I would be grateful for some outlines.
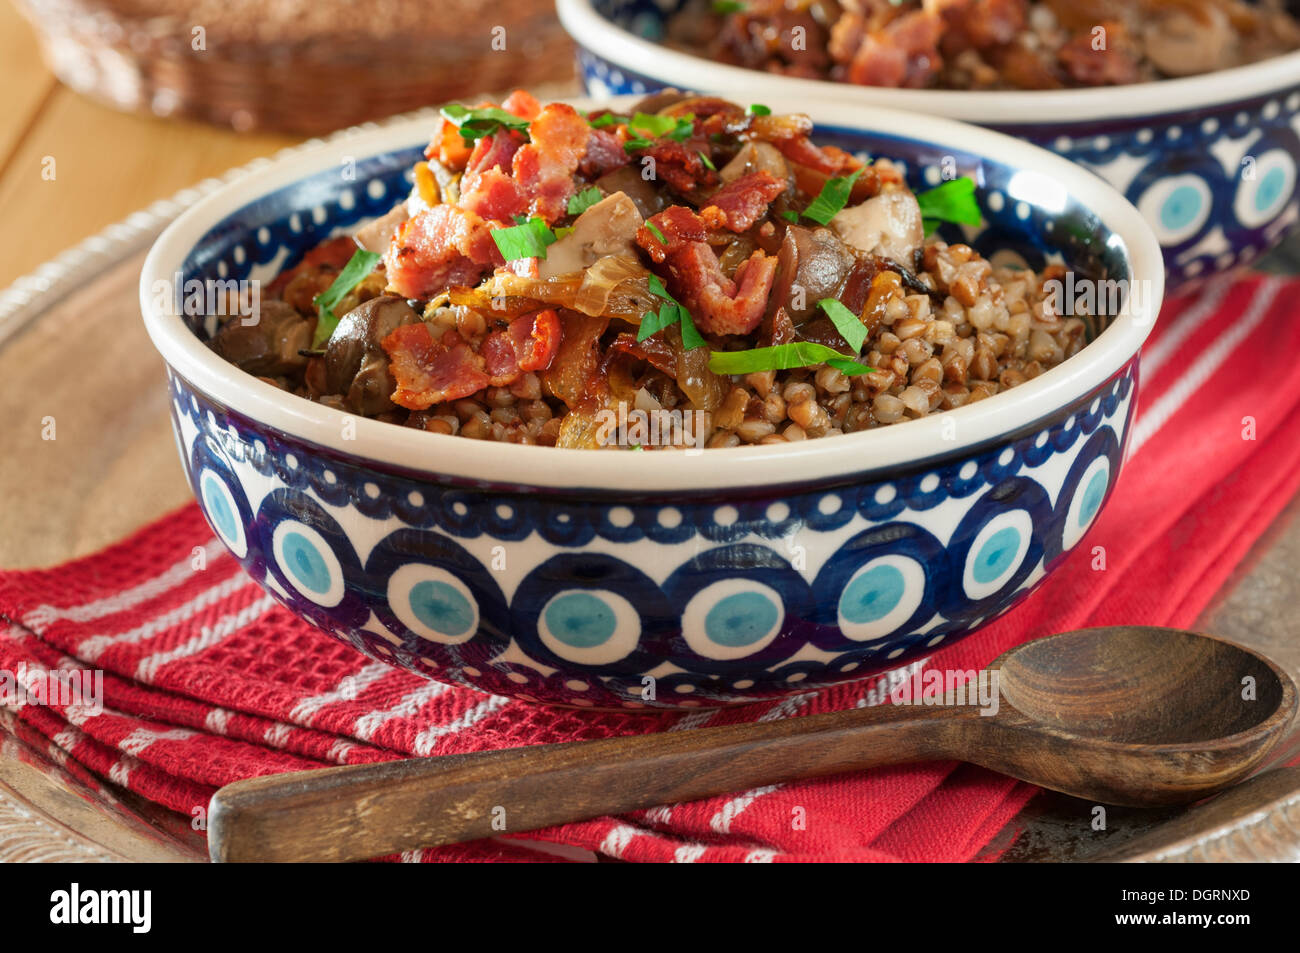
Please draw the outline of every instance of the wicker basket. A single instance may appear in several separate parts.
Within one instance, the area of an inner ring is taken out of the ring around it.
[[[242,130],[271,129],[301,134],[314,134],[493,89],[569,80],[573,78],[573,47],[557,21],[551,0],[509,0],[489,6],[478,0],[192,0],[178,13],[176,0],[14,0],[36,27],[50,69],[69,87],[118,108],[200,119]]]

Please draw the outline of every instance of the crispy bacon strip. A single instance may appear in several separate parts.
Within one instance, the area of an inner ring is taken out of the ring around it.
[[[551,366],[563,338],[563,328],[556,311],[548,309],[514,319],[505,330],[494,332],[484,340],[481,349],[492,386],[509,386],[524,372],[543,371]]]
[[[654,158],[654,176],[680,193],[689,193],[698,188],[710,186],[718,182],[718,173],[708,168],[700,157],[698,147],[692,148],[692,144],[665,139],[656,141],[652,146],[637,152],[637,156]]]
[[[701,210],[700,216],[707,226],[718,228],[726,228],[738,233],[748,229],[764,216],[770,203],[786,189],[786,182],[776,177],[766,170],[758,170],[742,176],[727,184],[709,199],[709,204]]]
[[[559,350],[563,334],[561,322],[554,310],[544,310],[514,319],[504,330],[496,331],[482,340],[477,349],[452,329],[435,339],[426,323],[420,322],[396,328],[381,343],[390,360],[390,368],[397,385],[392,401],[411,410],[422,410],[439,403],[468,397],[487,386],[509,386],[527,371],[543,371],[549,368]]]
[[[449,330],[439,340],[433,337],[427,324],[419,322],[398,327],[380,343],[390,359],[390,370],[397,384],[392,400],[395,404],[413,410],[422,410],[441,402],[468,397],[490,384],[490,378],[484,367],[484,361],[455,331]]]
[[[757,251],[738,267],[732,279],[726,276],[716,255],[704,239],[707,233],[705,222],[687,207],[673,206],[649,219],[664,237],[663,243],[645,224],[637,232],[637,242],[656,262],[668,264],[668,289],[687,307],[700,330],[713,334],[747,334],[762,322],[775,275],[777,258]]]
[[[567,202],[574,191],[574,173],[586,154],[591,131],[585,119],[567,104],[554,103],[546,105],[530,123],[529,131],[531,142],[519,149],[513,157],[513,178],[529,200],[529,214],[539,216],[550,224],[566,214]]]
[[[396,293],[408,298],[428,298],[454,285],[475,285],[492,267],[503,263],[486,222],[474,212],[451,205],[438,205],[403,223],[396,231],[385,257],[389,285]]]

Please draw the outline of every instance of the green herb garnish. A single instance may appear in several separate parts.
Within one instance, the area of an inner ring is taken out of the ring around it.
[[[694,132],[694,117],[692,113],[681,117],[677,117],[675,127],[667,135],[668,138],[678,142],[682,142],[691,137]]]
[[[849,176],[830,178],[824,185],[819,194],[801,214],[824,226],[846,206],[854,184],[863,169],[859,168]]]
[[[376,266],[383,257],[379,253],[358,249],[326,290],[312,299],[318,310],[318,319],[312,343],[313,350],[320,348],[329,340],[339,321],[333,310]]]
[[[706,342],[696,327],[687,309],[678,302],[667,290],[658,276],[651,274],[648,281],[650,291],[662,300],[657,312],[652,311],[644,313],[637,335],[638,343],[672,325],[680,323],[683,346],[688,350],[703,346]]]
[[[510,227],[493,229],[490,233],[498,249],[506,261],[511,261],[535,257],[545,259],[547,246],[556,241],[557,237],[543,219],[535,217],[521,224]]]
[[[825,298],[818,302],[819,306],[827,315],[840,334],[856,354],[860,352],[867,336],[867,330],[862,320],[838,300],[831,298]]]
[[[940,222],[951,222],[978,226],[982,219],[981,211],[975,197],[975,182],[969,177],[961,177],[944,183],[927,191],[914,193],[922,214],[924,229],[927,236],[933,232]]]
[[[743,12],[746,10],[746,4],[737,0],[714,0],[712,7],[714,13],[725,15]]]
[[[781,370],[827,364],[850,376],[872,373],[874,369],[853,360],[827,346],[808,341],[797,341],[786,344],[740,351],[724,352],[711,352],[709,367],[715,374],[732,375],[745,374],[770,370]]]
[[[458,127],[461,136],[468,143],[474,142],[482,137],[493,134],[501,128],[527,133],[529,120],[523,119],[497,107],[482,107],[471,109],[459,104],[451,104],[440,109],[441,115]]]
[[[697,151],[697,153],[705,167],[712,171],[717,171],[715,164],[705,152],[701,151]]]
[[[673,117],[637,112],[627,124],[631,128],[657,137],[665,135],[674,129],[678,123]]]
[[[620,121],[619,117],[613,113],[607,112],[593,119],[588,120],[590,126],[597,128],[604,128],[610,126],[617,125]]]
[[[781,217],[793,224],[798,224],[799,217],[797,213],[791,210],[786,210],[781,213]]]
[[[667,245],[667,242],[665,237],[659,228],[652,221],[646,221],[644,224],[647,229],[657,240],[660,244]]]
[[[746,114],[750,116],[767,116],[771,115],[771,108],[762,104],[752,104],[747,107]]]
[[[592,186],[570,197],[567,204],[567,213],[577,217],[603,199],[603,195],[598,187]]]
[[[694,114],[675,117],[637,112],[627,123],[629,129],[636,134],[623,145],[626,151],[648,148],[654,145],[652,138],[666,137],[679,142],[684,141],[694,133]]]

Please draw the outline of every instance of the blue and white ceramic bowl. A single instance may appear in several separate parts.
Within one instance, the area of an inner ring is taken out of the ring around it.
[[[1006,132],[1052,150],[1100,174],[1144,213],[1163,247],[1170,291],[1252,261],[1276,245],[1300,223],[1300,51],[1248,66],[1205,75],[1123,87],[1050,91],[978,92],[886,89],[788,77],[719,64],[659,46],[664,23],[686,0],[556,0],[561,20],[578,45],[579,73],[592,96],[645,92],[668,86],[714,92],[742,102],[763,102],[780,96],[806,103],[836,102],[954,118]]]
[[[954,642],[1012,607],[1080,543],[1119,478],[1136,399],[1138,353],[1158,311],[1163,279],[1158,245],[1137,211],[1100,180],[1058,157],[996,134],[944,120],[827,105],[810,109],[822,140],[903,160],[914,183],[933,182],[943,156],[977,180],[987,223],[960,236],[1038,265],[1059,259],[1083,273],[1132,282],[1146,290],[1077,356],[1020,387],[958,410],[874,431],[786,445],[668,453],[562,450],[435,435],[345,414],[282,392],[224,362],[206,347],[204,318],[179,315],[168,291],[179,281],[268,280],[316,243],[384,212],[409,190],[409,169],[431,134],[429,118],[362,133],[269,164],[196,204],[159,238],[142,269],[141,301],[148,332],[167,363],[176,438],[192,487],[214,530],[249,573],[290,610],[371,656],[443,681],[535,701],[607,708],[719,706],[775,696],[875,674]],[[798,112],[807,104],[771,97],[773,110]]]

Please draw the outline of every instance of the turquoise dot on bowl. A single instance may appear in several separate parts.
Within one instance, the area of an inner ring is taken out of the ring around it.
[[[1009,568],[1020,546],[1020,532],[1012,527],[1005,527],[995,533],[985,542],[976,558],[972,571],[973,578],[980,584],[988,584],[1001,577]]]
[[[227,489],[221,485],[216,477],[209,473],[205,473],[202,482],[202,496],[209,516],[219,533],[225,538],[230,540],[237,539],[239,535],[239,526],[235,515],[229,503]]]
[[[1201,209],[1202,197],[1198,190],[1189,185],[1182,185],[1175,189],[1166,199],[1161,208],[1160,215],[1161,224],[1166,228],[1173,230],[1184,228],[1196,219]]]
[[[1081,503],[1078,516],[1080,526],[1085,526],[1094,518],[1101,506],[1109,482],[1107,473],[1103,470],[1093,475],[1084,491],[1084,497]]]
[[[545,608],[545,623],[553,637],[564,644],[577,648],[589,648],[604,644],[614,635],[617,627],[616,613],[605,601],[594,595],[583,592],[572,592],[557,597]]]
[[[734,647],[751,645],[768,635],[776,624],[780,615],[779,608],[767,597],[757,592],[739,592],[722,598],[708,612],[705,618],[705,631],[710,640],[720,645]]]
[[[447,583],[434,580],[424,580],[412,587],[409,596],[411,608],[417,618],[432,630],[447,636],[461,636],[470,630],[475,621],[475,609],[459,591]]]
[[[839,605],[839,615],[847,622],[857,624],[871,623],[883,618],[897,607],[905,591],[905,581],[903,575],[896,567],[889,565],[879,565],[870,569],[851,581],[842,594]]]
[[[283,549],[285,561],[299,583],[311,592],[323,595],[329,592],[331,585],[331,576],[325,561],[312,543],[303,535],[295,531],[291,531],[284,536]]]
[[[1281,168],[1275,167],[1268,171],[1258,185],[1255,195],[1255,207],[1257,211],[1264,212],[1270,209],[1279,199],[1287,176]]]

